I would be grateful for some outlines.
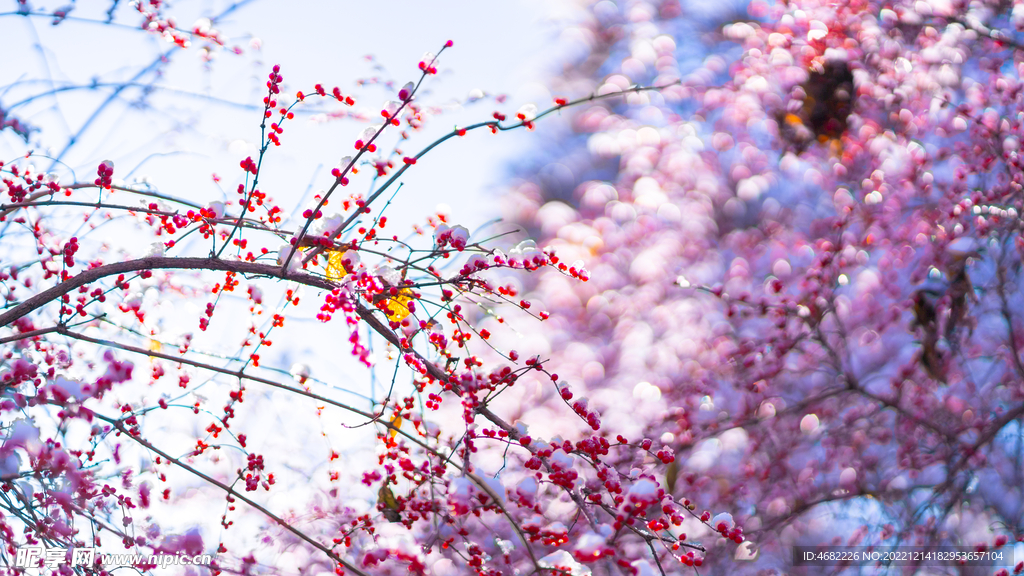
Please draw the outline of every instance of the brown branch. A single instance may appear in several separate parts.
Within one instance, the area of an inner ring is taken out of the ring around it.
[[[1014,327],[1014,321],[1005,289],[1006,281],[1006,272],[1001,258],[996,267],[997,279],[996,289],[1001,303],[1001,314],[1006,322],[1008,331],[1008,338],[1011,349],[1010,351],[1014,366],[1020,378],[1024,380],[1024,365],[1021,360],[1019,352],[1021,348]]]
[[[109,185],[108,189],[127,192],[177,203],[192,208],[199,209],[201,206],[190,201],[151,191],[135,189],[123,186]],[[19,208],[32,205],[40,198],[56,195],[60,193],[47,189],[32,194],[26,197],[22,202],[0,206],[0,218],[5,217]],[[89,188],[100,188],[100,186],[92,183],[77,183],[61,188],[61,191],[66,190],[73,190]],[[86,203],[87,206],[95,206],[99,207],[100,203]]]
[[[780,526],[786,525],[795,520],[800,516],[814,508],[820,505],[838,501],[844,501],[853,498],[868,496],[881,500],[880,494],[869,491],[851,490],[847,492],[835,495],[826,496],[813,501],[800,503],[795,509],[764,525],[757,530],[752,534],[764,535]]]
[[[1024,416],[1024,403],[1011,410],[1001,417],[993,421],[986,431],[980,435],[977,441],[972,445],[963,449],[965,453],[951,469],[945,481],[936,488],[935,495],[939,495],[950,488],[955,481],[958,474],[966,467],[970,460],[980,449],[993,440],[998,433],[1008,424],[1018,418]]]
[[[488,120],[457,129],[439,138],[411,157],[418,161],[436,147],[448,140],[468,132],[488,127],[500,131],[511,131],[530,125],[544,117],[577,105],[650,91],[657,92],[682,84],[681,79],[662,85],[643,86],[635,85],[621,91],[602,94],[595,93],[562,104],[558,104],[538,113],[533,119],[520,121],[504,126],[496,120]],[[403,163],[401,167],[366,199],[365,206],[369,206],[373,202],[414,164]],[[362,212],[358,211],[351,215],[327,236],[331,238],[345,230]],[[304,257],[303,263],[307,262],[325,249],[317,246]],[[314,212],[320,209],[327,198],[335,189],[341,181],[339,177],[329,190]],[[299,238],[304,236],[312,219],[310,217]],[[366,148],[358,152],[351,165],[355,163]],[[376,132],[371,142],[384,130]],[[341,177],[349,171],[347,167]]]
[[[101,339],[93,338],[77,333],[71,332],[62,327],[45,329],[46,332],[58,332],[69,337],[100,345],[112,347],[148,356],[191,365],[203,369],[221,373],[295,393],[354,413],[374,421],[378,416],[305,390],[289,386],[275,381],[246,374],[241,370],[235,371],[180,357]],[[467,476],[485,492],[489,495],[515,530],[526,548],[529,555],[536,566],[538,561],[529,541],[499,498],[481,478],[474,474],[467,472]],[[438,458],[445,458],[438,451],[389,422],[380,421],[381,424],[403,436]],[[453,463],[455,467],[461,469],[458,465]]]
[[[516,523],[502,502],[502,498],[491,489],[484,480],[475,474],[467,471],[466,475],[485,492],[502,512],[516,532],[525,547],[536,570],[542,570],[538,560],[528,540],[517,522]]]
[[[0,315],[0,327],[5,326],[80,287],[106,277],[129,272],[137,272],[145,270],[174,269],[227,271],[258,276],[274,277],[328,290],[334,289],[335,285],[328,280],[308,274],[296,272],[286,273],[279,266],[233,260],[229,260],[210,257],[202,258],[155,256],[104,265],[86,270],[54,286],[35,295]]]
[[[278,266],[210,257],[206,258],[146,257],[145,258],[101,266],[84,271],[32,297],[0,315],[0,326],[5,326],[80,287],[112,275],[146,270],[165,269],[226,271],[251,275],[278,278],[332,291],[336,286],[333,282],[313,275],[295,272],[285,272]],[[334,405],[369,418],[373,415],[315,394],[270,380],[223,368],[115,342],[94,338],[70,331],[60,325],[54,331],[80,340],[183,363],[276,387]],[[414,354],[436,381],[449,384],[458,395],[462,393],[461,387],[449,381],[449,375],[414,349],[402,349],[400,338],[362,303],[355,302],[357,313],[372,329],[394,345],[405,352]],[[486,407],[479,407],[476,412],[507,432],[511,441],[519,440],[520,435],[517,429]],[[576,494],[568,490],[570,496],[582,510],[587,504]],[[27,337],[19,334],[17,339]],[[526,447],[532,453],[533,449]]]
[[[193,366],[202,369],[220,373],[266,385],[310,398],[314,400],[334,406],[370,419],[374,419],[375,415],[345,404],[299,388],[292,387],[276,381],[244,373],[244,370],[232,370],[181,357],[107,340],[90,337],[80,333],[72,332],[62,327],[57,327],[54,331],[71,338],[95,344],[119,349],[131,352]]]
[[[161,450],[142,438],[131,433],[121,421],[105,417],[94,413],[96,417],[113,425],[116,429],[143,446],[183,469],[220,488],[230,495],[244,502],[274,521],[285,529],[319,550],[351,572],[360,576],[370,576],[354,565],[342,558],[326,547],[292,526],[284,520],[259,504],[233,489],[232,487],[222,483]]]
[[[59,330],[57,326],[43,329],[39,329],[27,332],[21,333],[11,336],[0,338],[0,344],[32,338],[50,333],[56,332]]]

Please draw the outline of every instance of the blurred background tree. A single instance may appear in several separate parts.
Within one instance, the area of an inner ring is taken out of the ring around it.
[[[994,548],[1024,537],[1024,378],[1021,286],[1021,37],[1023,6],[1007,2],[623,2],[588,2],[577,24],[562,35],[576,49],[556,88],[570,96],[683,80],[679,88],[595,104],[572,113],[505,202],[505,214],[568,258],[585,260],[593,280],[576,287],[553,275],[542,276],[527,292],[554,312],[530,349],[557,364],[561,376],[581,388],[608,424],[676,450],[674,464],[623,454],[637,470],[657,476],[670,493],[714,511],[731,511],[750,543],[708,542],[712,573],[820,573],[813,567],[792,569],[791,545],[961,545]],[[524,419],[548,411],[542,396],[524,410]],[[708,529],[687,524],[671,530],[701,539]],[[654,549],[663,565],[672,565],[672,550]],[[993,573],[996,568],[966,568],[971,573]]]

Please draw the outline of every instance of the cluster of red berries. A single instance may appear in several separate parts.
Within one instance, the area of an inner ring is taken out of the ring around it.
[[[98,178],[94,181],[96,185],[104,188],[108,188],[112,185],[113,163],[112,161],[107,160],[100,163],[97,169]]]
[[[244,171],[249,172],[256,176],[257,172],[257,166],[251,157],[247,157],[247,158],[240,162],[240,166]]]
[[[75,266],[74,255],[79,249],[79,245],[76,237],[72,237],[65,245],[63,249],[63,257],[65,266],[69,268]]]

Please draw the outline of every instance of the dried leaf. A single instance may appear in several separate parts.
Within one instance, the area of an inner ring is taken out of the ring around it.
[[[382,507],[382,511],[385,517],[391,522],[401,522],[401,517],[398,511],[399,505],[392,491],[388,485],[388,480],[385,479],[384,483],[378,493],[378,508]]]
[[[407,304],[414,299],[412,289],[406,288],[399,290],[398,295],[392,298],[385,299],[383,302],[383,308],[389,320],[395,322],[399,322],[405,318],[410,314]]]
[[[344,256],[347,252],[342,250],[343,251],[331,251],[328,253],[328,257],[326,269],[326,275],[329,280],[339,280],[348,274],[348,273],[344,265]]]
[[[391,439],[394,439],[398,433],[399,428],[400,429],[403,422],[403,418],[396,413],[389,423],[394,427],[389,429],[389,434]]]

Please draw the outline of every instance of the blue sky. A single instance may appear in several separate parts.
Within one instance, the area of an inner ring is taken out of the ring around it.
[[[164,192],[205,201],[218,194],[210,175],[216,171],[225,190],[233,190],[241,173],[237,164],[258,142],[259,111],[226,104],[259,105],[265,92],[266,75],[273,64],[281,64],[286,94],[309,89],[318,82],[357,97],[356,111],[365,108],[377,121],[381,104],[395,95],[389,89],[355,86],[358,78],[393,78],[399,85],[418,76],[417,64],[425,52],[434,52],[450,38],[456,45],[444,54],[437,78],[429,79],[420,102],[445,105],[445,115],[434,120],[406,151],[412,153],[453,127],[485,119],[496,109],[510,113],[529,100],[543,106],[551,100],[542,85],[559,60],[557,12],[564,9],[564,3],[523,0],[503,4],[439,2],[305,2],[293,4],[253,1],[235,10],[219,26],[228,45],[244,49],[240,57],[220,50],[204,65],[199,45],[173,54],[159,79],[148,73],[138,81],[160,87],[143,100],[140,89],[126,89],[94,118],[62,160],[82,178],[94,178],[95,165],[105,159],[115,160],[115,177],[147,177]],[[171,46],[134,28],[141,19],[128,5],[119,6],[115,20],[127,26],[114,27],[88,22],[104,19],[106,2],[93,7],[80,5],[66,22],[54,27],[46,17],[0,16],[0,48],[20,55],[0,73],[0,103],[7,107],[52,85],[115,83],[129,79]],[[509,162],[528,153],[533,134],[506,134],[498,137],[480,133],[437,149],[404,178],[405,187],[391,216],[420,216],[442,202],[452,206],[454,218],[472,226],[496,215],[494,198],[508,173]],[[302,115],[283,134],[284,146],[273,150],[263,188],[288,210],[307,190],[327,187],[327,174],[340,157],[348,154],[363,125],[343,120],[319,124]],[[13,112],[43,129],[43,142],[55,156],[113,92],[112,88],[64,92],[17,107]],[[194,22],[222,11],[226,3],[178,2],[169,9],[179,28],[191,29]],[[510,96],[503,106],[486,99],[465,107],[457,105],[474,89]],[[21,153],[20,144],[8,130],[0,139],[0,152],[7,157]]]

